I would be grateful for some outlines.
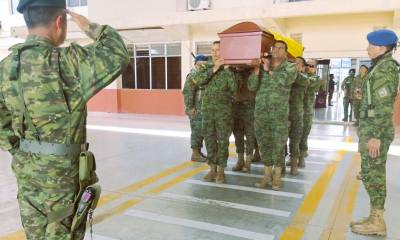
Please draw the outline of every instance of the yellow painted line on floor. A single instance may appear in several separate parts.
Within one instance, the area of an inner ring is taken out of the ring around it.
[[[203,165],[199,167],[198,167],[179,176],[178,176],[175,178],[147,192],[146,194],[157,194],[165,190],[194,176],[202,172],[209,168],[208,167],[207,165]]]
[[[25,240],[26,238],[25,234],[23,230],[18,230],[20,231],[17,231],[13,233],[0,237],[0,240]]]
[[[230,149],[231,147],[235,147],[237,146],[233,143],[230,143],[229,145]]]
[[[134,192],[138,190],[154,183],[158,181],[163,178],[176,173],[182,170],[192,166],[196,163],[193,162],[185,162],[179,165],[165,170],[157,174],[140,181],[132,184],[116,191],[115,193],[112,193],[102,196],[99,201],[98,207],[100,207],[104,205],[121,197],[123,194],[130,193]]]
[[[284,232],[280,238],[280,240],[300,240],[304,234],[307,225],[315,213],[322,198],[340,162],[344,157],[348,151],[340,150],[335,158],[326,168],[320,177],[311,190],[306,196],[293,218],[291,222]],[[351,137],[347,137],[345,142],[351,142]]]
[[[197,163],[189,161],[191,162],[185,162],[174,167],[165,170],[161,172],[140,181],[127,186],[118,190],[114,193],[110,193],[103,196],[99,199],[98,208],[108,203],[118,199],[127,193],[131,193],[154,183],[168,176],[176,173],[182,170],[192,166]],[[22,240],[26,239],[25,235],[23,230],[18,230],[18,231],[2,236],[0,236],[0,240]],[[121,210],[119,209],[114,209],[116,215]],[[126,207],[127,206],[132,203],[126,203]]]
[[[108,211],[104,213],[95,216],[94,220],[94,224],[99,223],[113,216],[120,214],[124,212],[135,205],[147,199],[146,197],[159,193],[169,188],[190,178],[207,169],[209,167],[204,164],[200,166],[186,172],[161,185],[150,190],[144,194],[144,198],[136,198],[128,200],[122,203]]]
[[[237,153],[231,152],[229,152],[229,157],[237,157],[238,156]]]
[[[360,159],[359,155],[354,155],[351,160],[351,164],[348,169],[346,176],[343,181],[340,193],[335,200],[335,204],[331,211],[327,222],[327,226],[325,231],[321,235],[320,240],[327,240],[346,239],[346,232],[348,231],[350,222],[351,221],[357,195],[360,186],[360,182],[355,178],[360,170]]]

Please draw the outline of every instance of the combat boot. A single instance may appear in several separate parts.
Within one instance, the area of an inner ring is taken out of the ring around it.
[[[206,162],[207,159],[202,156],[199,149],[192,149],[191,161],[198,162]]]
[[[368,222],[372,214],[372,209],[371,207],[369,216],[356,221],[351,221],[350,223],[350,227],[354,227],[352,226],[363,224],[367,222],[367,220]]]
[[[300,154],[300,155],[298,159],[298,168],[305,168],[305,158],[304,154]]]
[[[210,171],[203,177],[203,181],[207,182],[211,182],[215,180],[217,175],[217,166],[215,164],[211,164],[209,165],[210,167]]]
[[[244,159],[244,153],[238,153],[238,159],[236,164],[232,169],[232,171],[242,171],[245,164]]]
[[[219,165],[217,169],[216,182],[217,184],[221,184],[225,183],[225,180],[224,167],[220,166]]]
[[[272,181],[272,189],[277,191],[281,189],[282,185],[281,175],[282,171],[282,167],[274,167]]]
[[[271,185],[272,179],[272,169],[273,167],[271,166],[267,167],[267,165],[264,169],[264,175],[263,179],[259,182],[258,182],[254,185],[259,188],[266,188],[270,183]]]
[[[242,170],[244,172],[250,172],[251,170],[252,155],[250,154],[248,155],[246,155],[245,165],[244,166]]]
[[[386,236],[386,226],[384,218],[384,210],[382,209],[372,209],[371,211],[371,215],[368,220],[364,222],[361,224],[353,225],[351,228],[352,232],[359,234],[366,235],[371,235]]]
[[[291,165],[290,174],[294,176],[297,176],[298,174],[298,158],[294,157],[291,157],[290,161]]]
[[[261,160],[260,154],[259,151],[256,150],[254,153],[253,158],[253,160],[251,161],[256,162],[260,162]]]

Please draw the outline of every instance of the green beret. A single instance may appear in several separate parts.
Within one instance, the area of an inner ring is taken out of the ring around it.
[[[64,0],[21,0],[17,8],[17,11],[21,13],[28,7],[53,7],[66,9],[66,1]]]

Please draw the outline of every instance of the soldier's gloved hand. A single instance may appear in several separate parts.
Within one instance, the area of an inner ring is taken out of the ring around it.
[[[78,26],[82,31],[86,31],[89,27],[90,22],[86,17],[79,14],[73,12],[69,10],[67,10],[67,12],[72,18],[72,19]]]
[[[380,154],[380,147],[381,143],[380,139],[372,138],[368,140],[367,147],[369,154],[371,158],[377,158]]]

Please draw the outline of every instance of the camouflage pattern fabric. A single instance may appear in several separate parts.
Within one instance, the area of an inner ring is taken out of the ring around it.
[[[308,137],[310,133],[312,125],[312,120],[314,112],[315,99],[315,95],[318,91],[321,85],[321,81],[318,75],[308,73],[310,74],[307,74],[309,82],[309,84],[307,88],[305,93],[303,105],[304,109],[303,122],[303,132],[301,140],[299,146],[301,156],[305,156],[308,150],[308,142],[307,144]]]
[[[353,76],[349,76],[345,78],[341,86],[341,88],[344,92],[343,103],[344,115],[344,119],[346,122],[349,118],[349,114],[351,119],[352,112],[349,113],[349,107],[352,108],[351,103],[352,105],[352,86],[354,79],[354,77]]]
[[[361,177],[370,198],[371,207],[377,209],[383,209],[385,204],[386,194],[386,167],[387,153],[390,145],[394,138],[394,128],[392,119],[393,115],[393,105],[396,97],[399,80],[399,74],[398,63],[392,57],[391,53],[387,53],[378,59],[374,61],[372,69],[367,75],[362,84],[362,88],[363,96],[360,109],[359,133],[359,150],[361,154]],[[380,155],[374,159],[369,156],[367,147],[367,143],[371,138],[375,138],[381,140]],[[367,88],[367,80],[370,84],[370,93],[372,105],[369,108],[367,97],[368,93]],[[374,114],[368,113],[368,109],[373,110]]]
[[[188,116],[190,120],[191,134],[191,149],[201,149],[203,145],[202,124],[202,119],[203,119],[201,111],[202,99],[204,92],[204,86],[196,86],[193,81],[193,77],[197,70],[193,69],[188,75],[185,82],[183,90],[184,101],[185,107],[185,112]],[[195,117],[191,116],[191,111],[195,109],[196,113]]]
[[[45,38],[37,36],[29,36],[26,42],[12,47],[12,53],[0,63],[0,147],[4,150],[8,150],[13,155],[12,168],[16,176],[18,185],[18,197],[22,222],[28,240],[61,239],[83,239],[85,229],[84,225],[73,234],[69,230],[72,221],[71,216],[56,222],[48,221],[48,216],[71,205],[78,192],[78,156],[70,156],[47,155],[23,152],[18,149],[19,140],[23,139],[63,144],[82,144],[86,142],[86,103],[98,92],[118,77],[129,61],[129,55],[124,43],[119,34],[109,26],[101,26],[91,23],[86,34],[96,41],[92,44],[84,47],[74,44],[65,48],[56,48]],[[26,122],[30,116],[32,124]],[[25,106],[29,114],[25,114]]]
[[[281,167],[284,165],[285,151],[285,146],[288,138],[289,116],[289,100],[291,87],[297,76],[297,72],[295,64],[285,61],[273,71],[271,76],[263,70],[261,70],[261,76],[253,74],[250,76],[248,84],[249,90],[256,91],[255,118],[255,130],[257,142],[258,143],[262,160],[266,166],[276,166]]]
[[[303,132],[303,126],[304,104],[304,97],[306,89],[309,84],[308,76],[304,73],[298,73],[297,77],[291,89],[289,104],[289,119],[290,123],[289,132],[289,149],[291,157],[298,158],[299,156],[299,146]]]
[[[360,113],[361,99],[356,99],[358,98],[357,94],[358,95],[356,91],[360,90],[362,85],[362,82],[365,77],[365,75],[363,79],[361,76],[362,75],[357,75],[354,79],[353,83],[351,87],[352,97],[352,102],[354,115],[356,120],[359,121]]]
[[[234,94],[233,110],[234,122],[233,133],[235,138],[236,152],[239,153],[246,153],[246,155],[252,155],[254,150],[255,141],[254,122],[255,93],[248,90],[248,78],[250,75],[250,71],[248,70],[241,71],[235,72],[236,77],[238,80],[238,91]]]
[[[201,86],[205,85],[202,107],[203,121],[202,130],[206,146],[208,163],[223,167],[227,167],[227,160],[229,156],[229,138],[232,132],[233,124],[232,99],[233,95],[237,89],[238,85],[235,76],[231,70],[221,67],[217,72],[213,73],[213,63],[209,62],[207,64],[194,74],[194,78],[195,84]]]

